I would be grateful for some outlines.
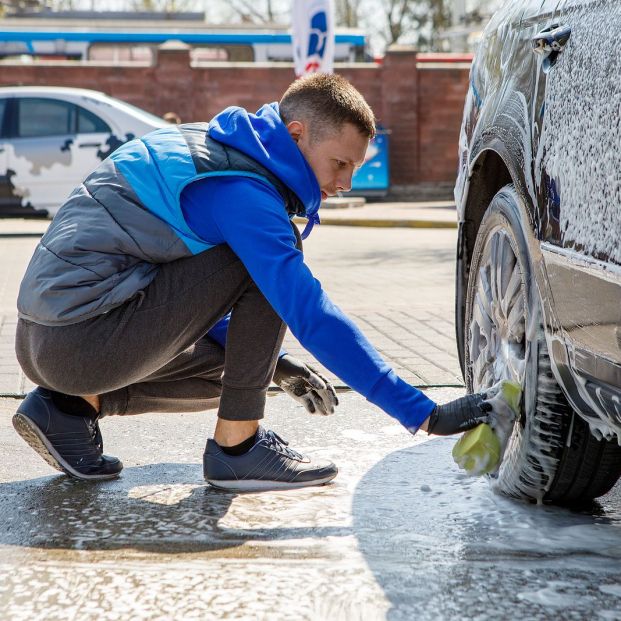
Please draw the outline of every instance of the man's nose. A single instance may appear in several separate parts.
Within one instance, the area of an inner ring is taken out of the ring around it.
[[[352,174],[348,174],[345,176],[340,178],[337,184],[337,187],[339,191],[347,192],[351,190],[352,184]]]

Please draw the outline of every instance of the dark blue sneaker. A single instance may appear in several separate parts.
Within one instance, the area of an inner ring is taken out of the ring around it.
[[[317,462],[289,448],[287,443],[275,433],[259,427],[255,444],[247,453],[239,456],[228,456],[212,438],[208,440],[203,459],[205,480],[213,486],[218,488],[239,491],[255,491],[275,489],[287,489],[326,484],[337,475],[339,469],[330,461]]]
[[[75,478],[86,480],[95,480],[110,479],[118,476],[124,466],[117,458],[103,455],[103,443],[97,419],[67,414],[60,410],[53,402],[51,392],[39,386],[27,396],[13,417],[13,425],[19,435],[51,466]]]

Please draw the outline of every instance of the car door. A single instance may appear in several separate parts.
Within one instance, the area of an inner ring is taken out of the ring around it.
[[[8,165],[14,171],[13,180],[18,194],[34,208],[46,210],[50,216],[55,213],[72,191],[98,164],[103,158],[102,151],[110,137],[112,131],[106,121],[96,114],[72,101],[48,97],[20,97],[15,99],[15,108],[13,116],[15,120]]]
[[[15,202],[15,198],[12,193],[12,187],[10,181],[10,174],[8,168],[8,146],[6,141],[5,116],[8,106],[7,106],[9,99],[5,97],[0,98],[0,216],[5,215],[11,210],[11,204]]]
[[[72,188],[76,186],[98,166],[108,153],[110,139],[113,133],[111,127],[104,118],[92,111],[82,106],[76,104],[76,135],[72,148],[75,155],[72,179]]]
[[[621,34],[621,5],[615,0],[556,0],[541,3],[543,11],[533,17],[533,45],[545,47],[546,34],[557,32],[556,52],[540,48],[538,67],[538,83],[533,102],[533,174],[538,198],[541,246],[557,320],[569,351],[571,364],[580,374],[621,388],[621,173],[621,124],[621,89],[618,79],[621,69],[618,41]]]
[[[75,174],[74,169],[76,164],[72,147],[75,138],[76,112],[74,103],[46,97],[15,97],[14,120],[8,157],[8,167],[14,171],[12,181],[18,194],[34,208],[48,210],[57,207],[66,197]]]

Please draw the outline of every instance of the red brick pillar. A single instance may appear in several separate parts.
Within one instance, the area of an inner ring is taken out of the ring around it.
[[[154,94],[156,102],[157,114],[163,115],[168,112],[174,112],[180,117],[182,122],[193,122],[193,74],[190,64],[190,46],[180,41],[172,40],[164,43],[158,48],[154,79],[156,88]]]
[[[417,182],[418,160],[418,89],[417,52],[413,46],[393,45],[387,49],[382,66],[382,113],[380,121],[391,132],[389,136],[391,185],[411,185]]]

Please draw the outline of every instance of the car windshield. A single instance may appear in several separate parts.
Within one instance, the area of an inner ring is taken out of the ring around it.
[[[124,101],[113,97],[108,98],[113,101],[115,105],[126,110],[134,115],[142,118],[146,122],[151,123],[155,123],[162,126],[166,124],[163,118],[148,112],[138,107],[128,103]]]

